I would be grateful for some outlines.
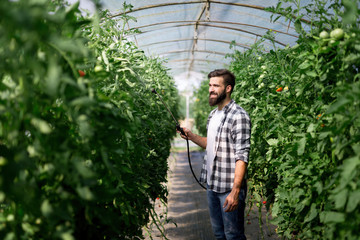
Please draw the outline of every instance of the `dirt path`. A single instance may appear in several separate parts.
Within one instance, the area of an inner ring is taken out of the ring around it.
[[[199,186],[197,182],[193,178],[192,174],[189,168],[186,151],[174,155],[176,161],[172,167],[169,178],[169,191],[168,206],[169,210],[168,217],[172,219],[177,225],[177,227],[171,224],[166,227],[167,233],[167,237],[171,240],[198,240],[202,239],[211,240],[215,239],[212,232],[207,204],[206,191]],[[195,173],[200,173],[201,163],[202,156],[201,152],[192,152],[191,155],[193,169]]]
[[[172,221],[164,225],[165,233],[166,237],[170,240],[215,240],[212,232],[208,210],[207,206],[206,191],[199,186],[192,176],[189,166],[186,152],[181,152],[177,153],[172,153],[169,159],[169,173],[168,186],[169,192],[168,201],[167,218]],[[246,235],[248,240],[258,240],[262,239],[259,225],[258,214],[258,210],[255,206],[249,213],[245,220],[245,227]],[[191,158],[194,171],[198,177],[199,176],[204,152],[197,151],[191,151]],[[281,239],[275,236],[275,226],[270,226],[270,230],[266,225],[265,217],[266,211],[262,208],[264,240]],[[151,235],[153,239],[166,239],[153,227],[154,230]],[[156,202],[157,212],[161,214],[167,210],[160,204]],[[246,214],[249,210],[247,206]],[[149,236],[145,239],[151,239]]]

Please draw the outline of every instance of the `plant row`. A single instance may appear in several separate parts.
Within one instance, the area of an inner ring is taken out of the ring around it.
[[[274,43],[275,31],[269,31],[265,37],[246,52],[233,51],[230,69],[236,75],[237,81],[236,86],[232,95],[233,99],[249,112],[252,122],[251,151],[248,169],[250,200],[260,206],[264,204],[273,218],[273,223],[277,225],[277,233],[288,239],[358,239],[360,220],[360,50],[359,9],[357,1],[348,1],[325,3],[321,1],[311,1],[312,5],[282,8],[282,0],[278,5],[268,10],[294,22],[299,35],[296,46],[277,49],[273,44],[273,49],[267,52],[262,43],[266,41]],[[200,132],[206,135],[206,120],[208,112],[207,100],[208,96],[206,81],[197,92],[196,113],[197,124]],[[312,17],[310,26],[301,20],[307,16],[299,13],[306,12]],[[311,29],[306,32],[302,29],[305,25]]]
[[[166,199],[167,192],[163,184],[166,180],[167,166],[171,139],[176,133],[173,121],[151,89],[155,88],[178,118],[178,94],[174,84],[159,60],[147,57],[131,42],[126,40],[125,35],[130,34],[118,26],[132,20],[125,15],[116,22],[108,17],[106,12],[96,13],[92,18],[82,16],[76,4],[66,8],[61,1],[20,1],[1,1],[0,8],[0,239],[137,239],[142,237],[142,227],[148,223],[153,211],[153,201],[157,198]]]

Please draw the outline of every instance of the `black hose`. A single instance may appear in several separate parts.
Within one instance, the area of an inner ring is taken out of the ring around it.
[[[190,157],[189,142],[188,138],[186,136],[187,146],[188,162],[193,176],[197,182],[202,188],[206,190],[207,188],[201,184],[197,177],[196,176],[193,170]]]
[[[155,89],[152,89],[152,93],[156,94],[161,101],[163,105],[164,105],[166,109],[172,117],[176,124],[176,129],[181,132],[182,135],[186,136],[185,132],[184,133],[183,128],[181,128],[179,123],[178,123],[176,119],[170,110],[165,103],[162,98],[157,92]],[[189,142],[187,137],[186,137],[187,145],[188,159],[190,168],[193,175],[193,176],[197,182],[202,188],[206,190],[207,188],[202,185],[196,176],[192,168],[190,157]]]

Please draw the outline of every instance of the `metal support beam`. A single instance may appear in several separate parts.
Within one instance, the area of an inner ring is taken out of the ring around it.
[[[224,62],[212,60],[200,59],[193,59],[195,63],[196,62],[208,62],[219,64],[217,63],[221,64],[223,64],[227,65]],[[167,62],[186,62],[192,59],[187,58],[189,59],[182,59],[170,60]]]
[[[219,28],[224,29],[235,31],[243,32],[248,34],[260,37],[262,37],[262,35],[261,34],[257,34],[249,31],[237,28],[236,28],[225,26],[214,25],[206,23],[200,23],[200,22],[196,24],[197,23],[190,22],[192,23],[185,24],[181,24],[169,27],[164,27],[167,28],[181,27],[185,26],[194,25],[200,26],[198,25],[209,27]],[[156,30],[148,31],[144,31],[141,33],[135,34],[137,35],[146,33],[154,31],[161,30],[161,29],[154,29]],[[275,40],[273,41],[279,44],[280,45],[285,46],[288,45],[277,40]],[[161,28],[163,29],[165,28]]]
[[[154,8],[170,6],[178,5],[193,4],[201,4],[205,2],[206,1],[190,1],[186,2],[176,2],[157,4],[149,5],[137,8],[130,11],[126,11],[125,14],[127,14],[133,12],[149,9]],[[260,10],[264,10],[265,8],[260,6],[254,5],[245,4],[239,3],[233,3],[223,2],[217,1],[207,0],[208,2],[213,3],[227,5],[235,5],[235,6],[251,8]],[[125,13],[119,13],[111,16],[109,17],[112,18],[117,17]]]
[[[133,12],[154,8],[170,6],[178,5],[193,4],[200,4],[205,2],[202,0],[199,1],[177,2],[165,3],[159,4],[149,5],[142,7],[137,8],[130,11],[127,11],[123,13],[113,14],[115,15],[110,16],[110,18],[114,18],[119,16],[123,14],[127,14]],[[256,9],[265,11],[266,9],[267,8],[255,5],[239,3],[223,2],[219,1],[207,0],[208,2],[216,4],[226,5],[230,5],[240,7]],[[300,21],[305,22],[303,23],[311,24],[311,21],[304,19],[300,19]],[[293,16],[294,20],[297,16]]]
[[[233,44],[236,46],[241,47],[247,49],[251,49],[251,46],[249,45],[241,44],[237,43],[233,43],[229,41],[220,40],[216,39],[206,39],[198,38],[198,40],[207,41],[211,41],[226,44],[228,45]],[[142,47],[142,48],[155,45],[158,44],[171,43],[176,42],[187,41],[191,41],[194,39],[190,38],[186,38],[188,39],[178,39],[174,40],[162,41],[152,43],[140,46]]]
[[[195,52],[203,53],[207,53],[212,54],[225,56],[228,54],[226,53],[214,51],[204,50],[195,50]],[[176,51],[172,51],[161,53],[157,53],[160,55],[158,56],[164,55],[176,53],[181,53],[188,52],[188,53],[191,51],[187,50],[178,50]]]
[[[195,22],[194,33],[193,40],[191,48],[191,59],[189,63],[188,69],[188,73],[192,71],[193,64],[194,60],[194,51],[197,50],[198,31],[198,29],[199,23],[201,19],[201,18],[205,11],[208,7],[208,5],[207,7],[208,1],[201,9],[196,21]]]
[[[175,26],[188,26],[186,25],[179,25],[182,24],[195,24],[194,21],[170,21],[166,22],[163,22],[145,25],[139,26],[131,29],[140,29],[154,26],[170,24],[179,24]],[[268,28],[256,25],[240,23],[235,22],[215,21],[209,21],[212,23],[218,24],[233,25],[238,25],[242,26],[251,27],[262,29],[267,31],[271,28]],[[289,25],[288,24],[287,32],[280,31],[273,29],[270,29],[272,30],[277,32],[278,33],[290,36],[296,38],[298,38],[298,36],[293,34],[288,33],[289,27]],[[198,24],[206,24],[210,22],[208,21],[199,21]],[[161,28],[161,29],[168,28],[168,27],[163,27],[165,28]],[[150,31],[145,31],[145,33],[148,32]],[[173,27],[174,26],[169,26],[169,27]]]

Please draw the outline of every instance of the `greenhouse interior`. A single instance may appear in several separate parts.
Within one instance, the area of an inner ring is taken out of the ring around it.
[[[295,239],[360,240],[360,0],[355,0],[180,0],[2,0],[0,6],[0,238],[7,240],[40,239],[85,240],[112,239],[157,239],[180,240],[244,239],[252,240]],[[231,212],[242,212],[243,237],[230,238],[227,232],[221,234],[216,231],[209,193],[227,193],[226,203],[235,205]],[[223,75],[210,75],[224,71],[233,77],[234,84],[228,82]],[[246,194],[233,197],[234,203],[229,203],[233,193],[241,189]],[[225,171],[230,188],[221,181]],[[238,162],[244,168],[239,179]],[[203,173],[211,169],[208,178],[204,180]],[[208,151],[220,143],[220,150]],[[217,113],[224,117],[211,121]],[[205,161],[210,152],[214,160]],[[206,183],[205,188],[199,180],[200,176]]]

